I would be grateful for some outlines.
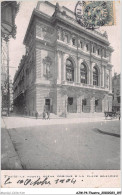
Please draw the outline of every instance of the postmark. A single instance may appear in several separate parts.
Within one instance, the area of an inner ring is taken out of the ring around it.
[[[76,21],[82,26],[88,29],[96,29],[102,26],[111,26],[115,24],[115,16],[114,5],[114,1],[78,1],[76,5],[75,10]]]

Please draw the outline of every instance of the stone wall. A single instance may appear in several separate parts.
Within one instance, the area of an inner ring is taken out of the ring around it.
[[[36,97],[35,88],[33,88],[35,87],[31,88],[27,91],[26,96],[25,102],[26,112],[25,114],[32,116],[35,116],[36,108]],[[23,108],[24,110],[25,113],[25,108]]]

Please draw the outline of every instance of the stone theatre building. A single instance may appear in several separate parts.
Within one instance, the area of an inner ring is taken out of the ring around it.
[[[22,58],[14,78],[14,107],[16,112],[23,113],[26,111],[28,115],[35,115],[36,110],[40,115],[44,109],[50,110],[50,112],[60,116],[64,116],[68,113],[97,112],[112,111],[112,74],[111,55],[113,50],[109,43],[107,33],[101,33],[95,30],[89,30],[79,25],[76,21],[74,13],[66,7],[60,7],[57,2],[56,6],[48,2],[38,2],[36,7],[33,12],[25,35],[24,42],[26,49],[26,53]]]

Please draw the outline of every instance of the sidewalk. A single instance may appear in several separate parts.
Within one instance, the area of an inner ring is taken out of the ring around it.
[[[101,116],[88,118],[57,118],[48,120],[44,120],[39,118],[37,119],[34,117],[15,116],[10,116],[12,117],[3,117],[4,120],[6,124],[6,128],[8,129],[15,128],[27,127],[40,126],[51,125],[55,125],[72,124],[86,123],[93,122],[105,122],[116,121],[119,119],[111,119],[113,120],[109,119],[105,120],[105,117]]]
[[[1,169],[4,170],[21,170],[22,168],[22,166],[17,153],[15,150],[10,137],[7,130],[3,119],[1,117],[1,138],[2,136],[1,143]]]

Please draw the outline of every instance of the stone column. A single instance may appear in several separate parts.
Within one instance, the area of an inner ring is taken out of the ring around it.
[[[91,68],[87,69],[87,84],[90,84],[90,69]]]
[[[102,72],[100,68],[99,70],[100,70],[99,75],[98,79],[99,77],[99,81],[98,86],[102,87],[101,86],[101,82]]]
[[[70,34],[70,37],[69,42],[71,46],[72,44],[72,34]]]
[[[104,87],[104,66],[102,66],[101,71],[101,86]]]
[[[93,85],[93,67],[95,63],[92,62],[90,68],[90,84]]]
[[[108,108],[109,110],[107,111],[111,112],[112,110],[112,96],[108,96]]]
[[[90,100],[90,112],[93,113],[95,112],[95,97],[92,97]]]
[[[40,82],[41,77],[43,76],[43,71],[42,73],[43,70],[43,66],[42,61],[41,57],[42,58],[41,54],[41,50],[40,49],[36,49],[36,82]]]
[[[77,67],[78,66],[74,67],[74,82],[77,83],[77,74],[78,70],[77,72]]]
[[[102,112],[106,111],[105,110],[105,95],[102,100]]]
[[[60,40],[61,40],[61,30],[58,26],[56,30],[57,30],[57,39]]]
[[[80,113],[80,97],[77,97],[77,113]]]
[[[61,81],[61,60],[60,51],[57,51],[57,60],[56,61],[57,65],[56,63],[57,73],[57,77],[58,81]]]
[[[66,79],[66,64],[64,60],[64,53],[62,52],[61,62],[62,70],[62,81],[65,81]]]
[[[104,86],[106,89],[106,78],[107,80],[106,75],[107,77],[106,72],[106,66],[104,66]]]
[[[109,70],[109,90],[112,91],[112,70]]]
[[[66,94],[65,96],[65,117],[67,117],[67,100],[68,96]]]
[[[78,63],[77,72],[77,83],[80,83],[80,59],[78,59]]]

